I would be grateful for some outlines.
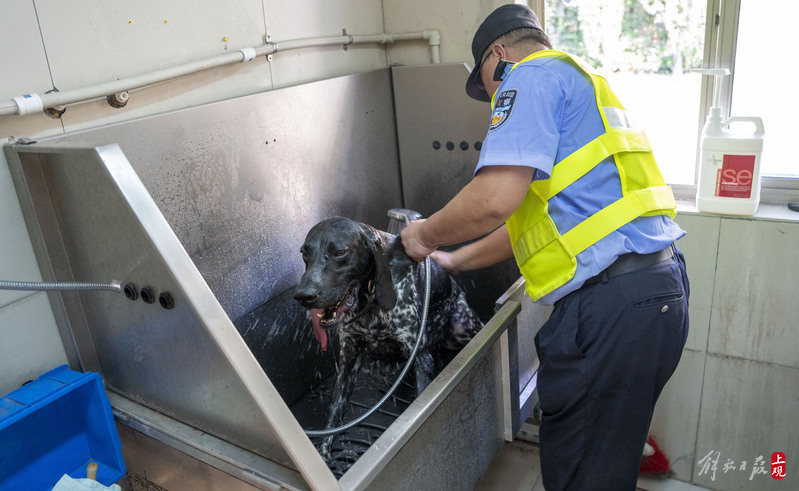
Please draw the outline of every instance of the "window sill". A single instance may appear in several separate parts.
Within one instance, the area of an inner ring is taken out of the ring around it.
[[[786,205],[760,204],[756,213],[754,216],[750,216],[728,215],[704,212],[699,211],[697,207],[695,199],[676,199],[678,214],[687,214],[714,217],[720,217],[733,219],[754,220],[782,221],[789,222],[799,222],[799,212],[791,211]]]

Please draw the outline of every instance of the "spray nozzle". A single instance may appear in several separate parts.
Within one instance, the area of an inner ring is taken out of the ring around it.
[[[711,109],[711,114],[713,117],[717,113],[720,118],[720,95],[722,80],[723,77],[729,75],[730,73],[729,69],[725,68],[714,68],[712,69],[691,69],[692,72],[700,73],[704,75],[710,75],[715,77],[713,96],[713,105]]]
[[[415,211],[409,209],[399,208],[393,208],[388,210],[389,224],[386,231],[394,235],[399,235],[404,228],[412,221],[420,219],[422,215]]]

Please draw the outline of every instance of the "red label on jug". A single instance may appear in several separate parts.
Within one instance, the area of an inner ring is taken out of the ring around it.
[[[722,168],[718,170],[717,175],[715,195],[720,197],[743,198],[750,198],[753,184],[754,177],[755,155],[723,155]]]

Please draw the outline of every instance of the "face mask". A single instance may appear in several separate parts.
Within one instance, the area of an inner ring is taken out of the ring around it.
[[[509,71],[511,66],[516,63],[511,61],[500,59],[496,67],[495,71],[493,75],[493,80],[497,82],[503,81]]]

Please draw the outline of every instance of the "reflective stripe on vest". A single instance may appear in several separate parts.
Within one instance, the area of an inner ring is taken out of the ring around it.
[[[533,181],[521,206],[506,222],[515,258],[526,281],[527,292],[533,300],[537,300],[567,283],[573,278],[576,271],[576,256],[612,232],[640,216],[666,215],[673,218],[676,214],[676,205],[671,189],[666,186],[653,157],[649,143],[644,133],[633,129],[626,112],[603,78],[589,73],[570,56],[564,53],[550,50],[535,53],[515,65],[513,69],[528,60],[545,57],[560,57],[574,65],[592,81],[605,132],[556,164],[549,179]],[[589,217],[562,235],[548,213],[548,201],[610,156],[614,157],[621,183],[622,197]]]

